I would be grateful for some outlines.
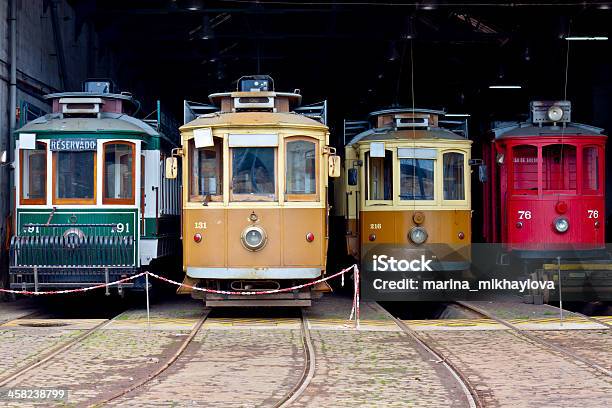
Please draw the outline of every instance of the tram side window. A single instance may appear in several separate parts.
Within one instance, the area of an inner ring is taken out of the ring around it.
[[[95,201],[95,183],[96,151],[61,151],[59,152],[54,152],[54,171],[55,175],[54,198],[54,202],[59,203],[72,203],[93,204]]]
[[[453,153],[445,153],[443,156],[443,184],[444,200],[465,200],[464,166],[464,155],[460,153]]]
[[[46,201],[46,184],[47,180],[46,175],[46,145],[42,143],[37,143],[35,150],[21,150],[21,196],[23,204],[44,204]]]
[[[366,160],[368,165],[368,169],[367,173],[368,177],[367,188],[368,186],[367,193],[368,200],[392,200],[392,186],[393,182],[392,171],[392,165],[393,161],[392,156],[392,152],[385,150],[385,157],[370,157],[370,152],[366,153]]]
[[[237,147],[232,149],[232,199],[239,201],[271,201],[276,199],[276,179],[275,148],[271,147]]]
[[[199,148],[195,148],[195,144],[193,140],[190,141],[191,160],[190,183],[190,200],[207,199],[214,201],[218,201],[222,199],[223,189],[222,185],[223,179],[223,139],[214,137],[214,146]]]
[[[519,193],[517,194],[537,194],[538,186],[538,152],[536,146],[522,145],[513,147],[512,152],[513,184],[513,189]]]
[[[303,140],[295,140],[287,142],[286,147],[286,195],[293,195],[316,194],[316,143]]]
[[[547,191],[566,190],[576,190],[576,147],[571,145],[563,144],[547,145],[542,148],[543,168],[543,190]]]
[[[434,200],[434,160],[430,159],[402,158],[400,161],[400,200]]]
[[[582,161],[583,175],[583,189],[587,192],[595,192],[599,190],[599,152],[597,147],[593,146],[583,148],[583,157]]]
[[[105,203],[117,203],[128,204],[134,202],[134,145],[131,143],[106,143],[104,146],[104,194],[103,198]]]

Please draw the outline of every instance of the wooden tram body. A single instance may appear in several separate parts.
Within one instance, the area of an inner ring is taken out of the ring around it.
[[[111,93],[112,82],[94,81],[85,83],[85,91],[53,94],[45,96],[52,103],[52,113],[31,121],[15,132],[13,235],[10,241],[10,285],[12,289],[42,290],[89,286],[129,277],[175,254],[179,247],[179,186],[176,180],[168,180],[163,177],[164,159],[178,143],[178,134],[173,123],[163,124],[170,119],[161,113],[158,102],[157,120],[143,121],[128,115],[139,104],[128,94]],[[119,286],[120,293],[125,288],[143,288],[143,281],[131,281]]]
[[[485,239],[492,243],[501,243],[505,252],[517,258],[524,259],[554,260],[557,256],[563,259],[608,258],[605,249],[605,145],[607,138],[599,128],[570,122],[571,104],[566,101],[551,102],[532,102],[530,120],[525,123],[512,123],[493,130],[494,139],[485,148],[484,157],[488,171],[484,194],[484,216],[483,231]]]
[[[371,113],[367,122],[360,122],[367,129],[357,134],[353,131],[345,149],[344,174],[336,185],[335,200],[336,215],[343,215],[346,221],[346,248],[349,255],[359,260],[367,246],[382,244],[398,249],[404,259],[418,259],[423,255],[432,261],[433,270],[466,271],[470,264],[471,219],[470,174],[469,164],[472,142],[467,139],[467,121],[443,121],[444,111],[414,110],[405,108],[387,110]]]
[[[328,179],[329,131],[325,123],[295,112],[301,100],[299,93],[274,92],[272,79],[266,75],[240,78],[237,91],[209,95],[218,112],[201,115],[181,127],[183,178],[183,260],[186,282],[205,288],[236,291],[278,289],[320,278],[325,270],[328,239],[327,226],[328,209],[327,196]],[[297,291],[260,296],[222,295],[193,291],[191,296],[203,298],[207,306],[309,306],[313,295],[311,288]]]

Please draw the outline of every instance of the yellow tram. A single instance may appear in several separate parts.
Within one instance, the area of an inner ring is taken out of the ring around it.
[[[326,102],[318,106],[300,107],[301,97],[298,89],[292,93],[275,92],[272,78],[265,76],[249,76],[239,79],[237,91],[213,94],[208,97],[218,111],[199,115],[181,127],[182,148],[176,153],[182,157],[183,199],[182,225],[183,261],[186,283],[205,288],[238,292],[276,289],[289,287],[319,278],[324,274],[328,241],[327,224],[328,210],[327,193],[330,164],[340,164],[329,145],[329,131],[324,122]],[[206,306],[309,306],[314,295],[311,288],[296,291],[256,296],[231,295],[192,291],[192,296],[204,299]],[[167,174],[177,171],[172,157],[167,165]]]
[[[469,162],[472,142],[467,138],[467,119],[444,118],[444,111],[397,108],[370,113],[368,122],[345,122],[345,137],[351,137],[345,148],[344,174],[335,187],[335,213],[346,219],[346,242],[348,254],[357,259],[363,258],[368,249],[378,245],[386,245],[388,250],[399,250],[404,258],[429,258],[435,271],[466,271],[470,265],[471,219],[470,180]]]

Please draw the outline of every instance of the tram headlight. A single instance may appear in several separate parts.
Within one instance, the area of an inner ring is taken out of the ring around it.
[[[250,226],[245,229],[242,233],[241,239],[243,246],[247,249],[252,251],[256,251],[262,249],[265,245],[267,241],[267,237],[265,232],[262,228],[255,226]]]
[[[569,222],[566,218],[562,217],[560,217],[555,220],[554,224],[555,228],[558,232],[562,233],[566,232],[569,228]]]
[[[428,236],[427,232],[424,228],[420,227],[415,227],[410,230],[409,235],[410,240],[414,243],[418,245],[422,244],[426,241]]]

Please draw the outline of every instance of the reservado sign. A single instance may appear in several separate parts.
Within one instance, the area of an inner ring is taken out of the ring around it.
[[[97,139],[61,139],[59,140],[51,140],[50,145],[50,151],[86,151],[97,150]]]

